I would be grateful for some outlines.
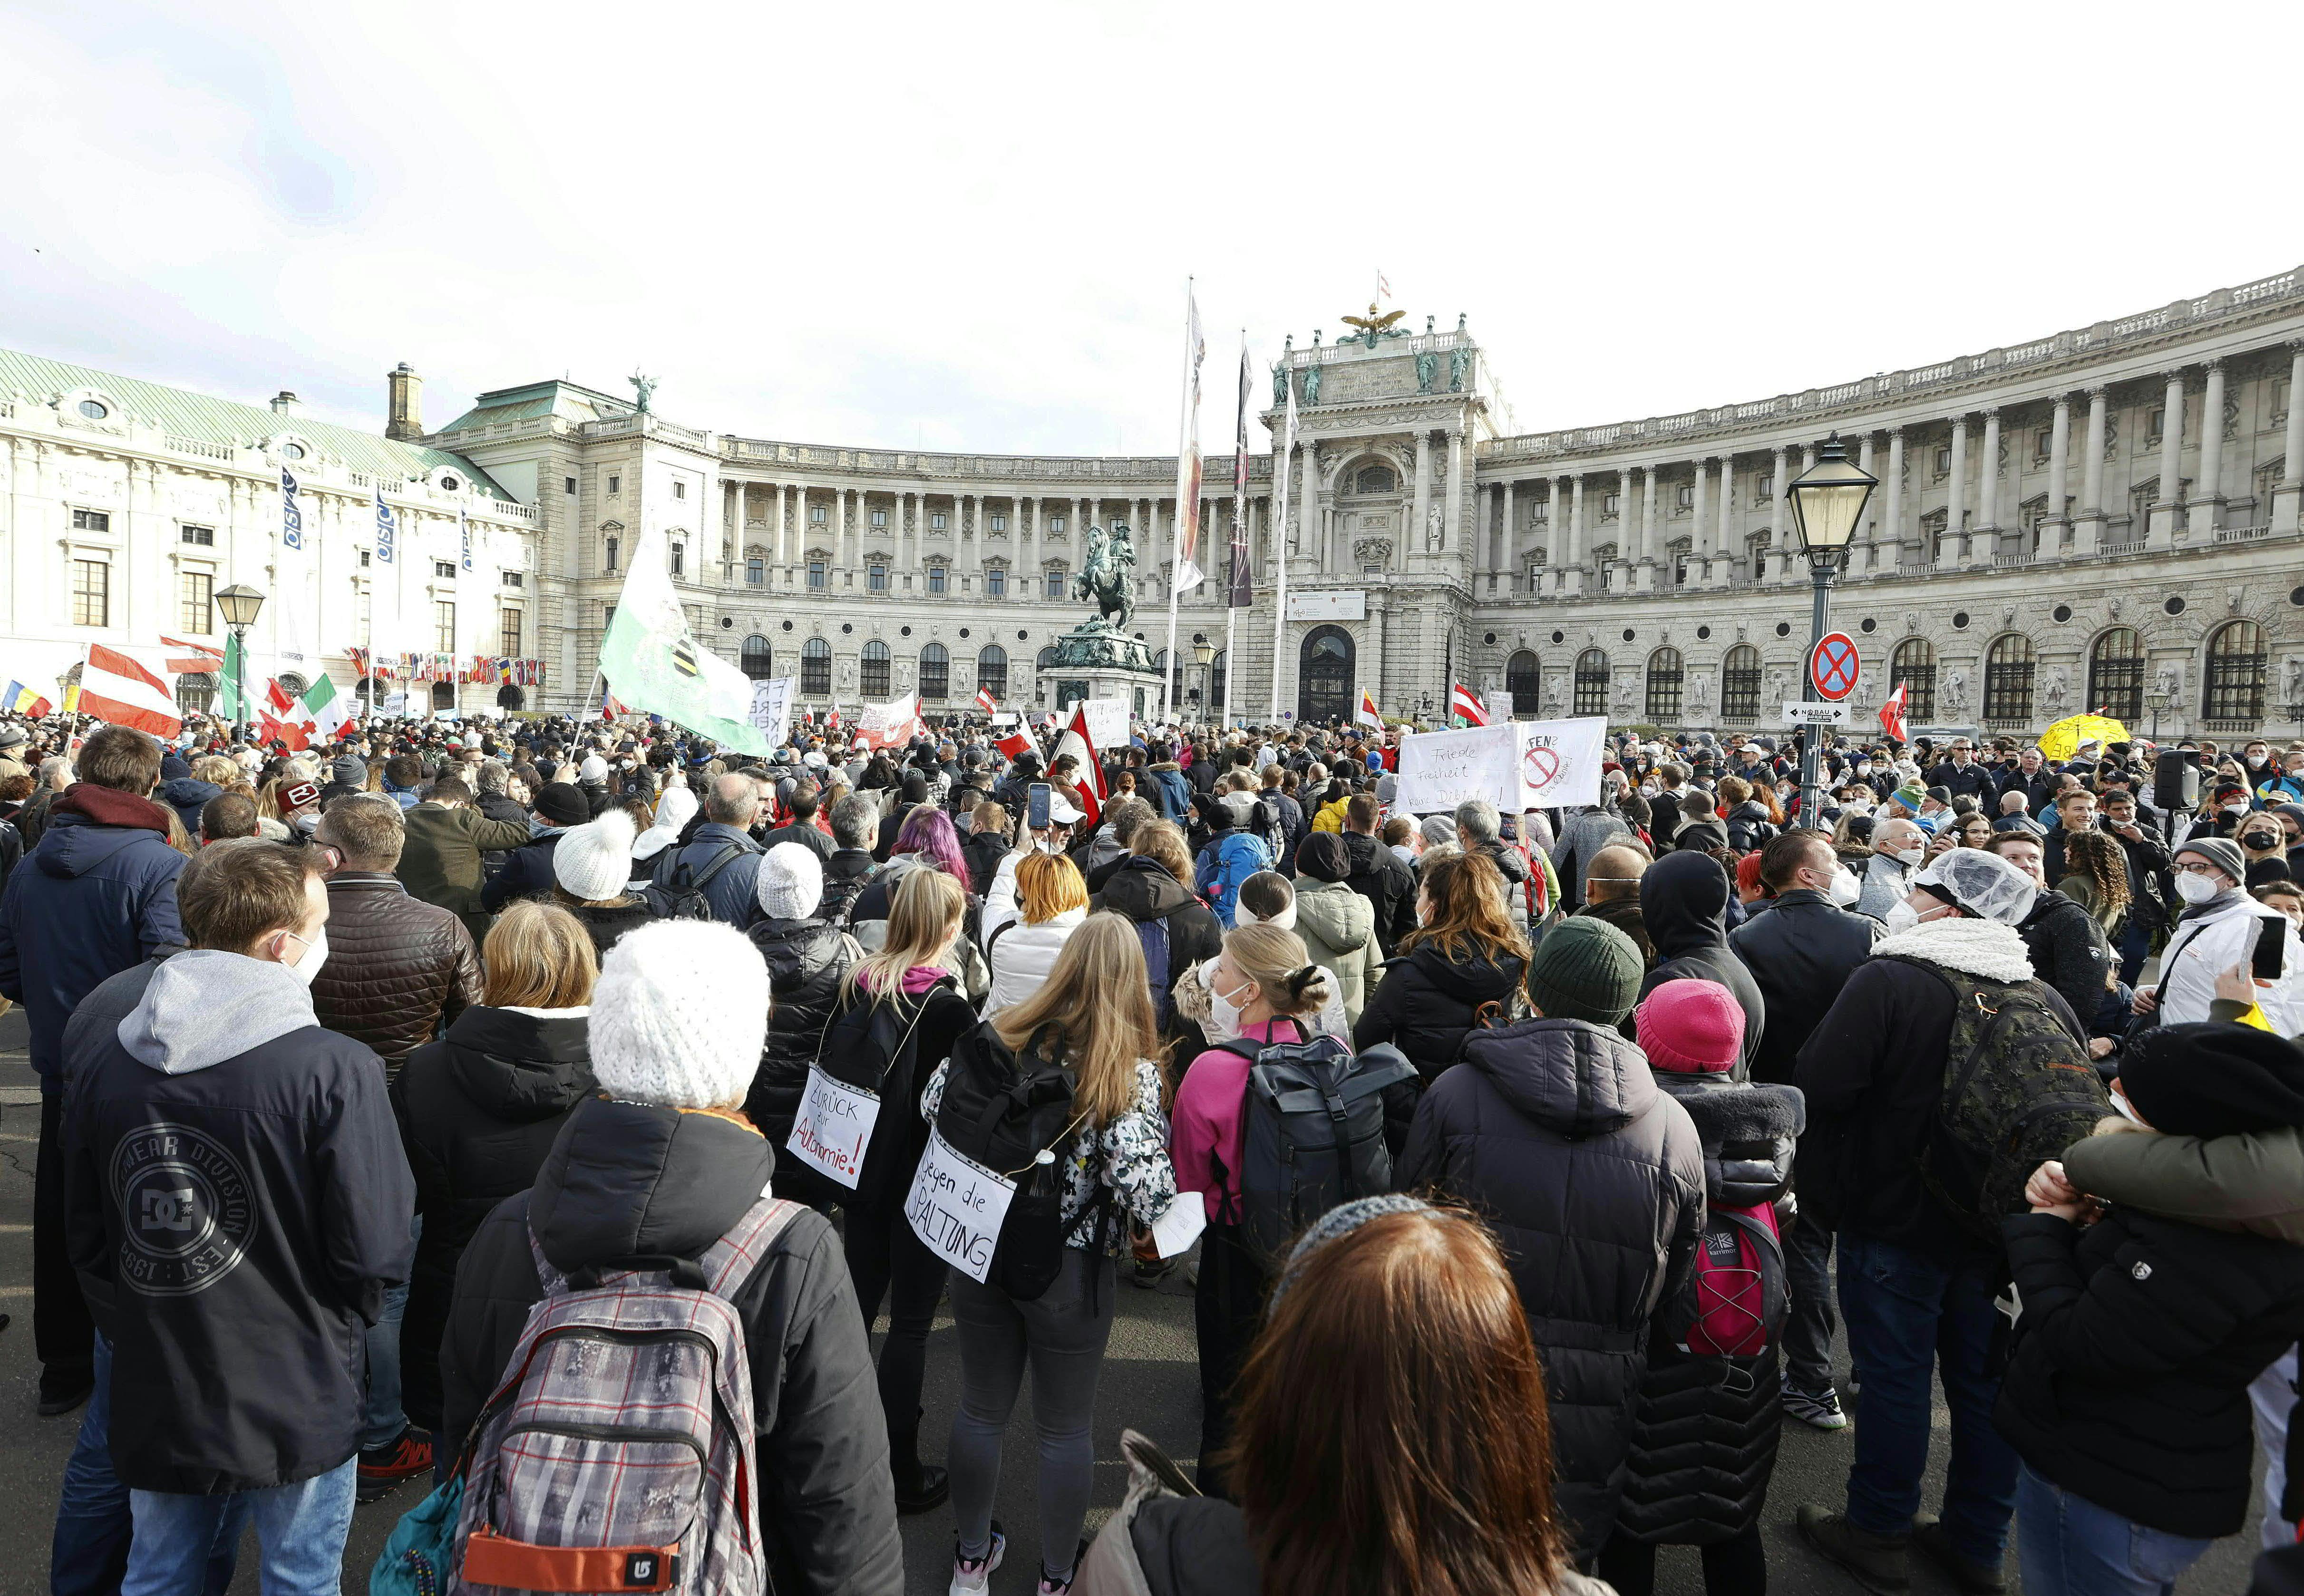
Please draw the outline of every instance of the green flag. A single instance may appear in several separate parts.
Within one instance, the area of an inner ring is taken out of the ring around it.
[[[214,713],[222,718],[236,722],[245,717],[241,703],[240,687],[243,664],[241,647],[238,633],[228,635],[224,655],[224,663]]]
[[[750,720],[753,692],[751,680],[736,666],[706,649],[690,632],[666,571],[660,537],[643,530],[633,551],[628,574],[601,646],[599,668],[617,700],[633,709],[659,714],[741,754],[764,756],[769,752],[767,739]]]

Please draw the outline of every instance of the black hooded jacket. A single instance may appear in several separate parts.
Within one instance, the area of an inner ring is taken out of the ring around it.
[[[1746,1016],[1739,1077],[1748,1071],[1765,1033],[1766,1004],[1758,983],[1727,942],[1726,914],[1732,884],[1724,868],[1707,855],[1677,850],[1655,863],[1641,877],[1639,891],[1642,920],[1656,951],[1656,960],[1642,982],[1639,995],[1643,998],[1662,984],[1675,979],[1706,979],[1728,988]]]
[[[1547,1375],[1560,1516],[1580,1555],[1596,1551],[1615,1524],[1626,1469],[1636,1401],[1646,1369],[1649,1317],[1690,1266],[1706,1212],[1704,1152],[1688,1112],[1657,1086],[1642,1051],[1614,1032],[1580,1020],[1540,1018],[1474,1034],[1464,1046],[1465,1067],[1451,1070],[1424,1094],[1395,1174],[1402,1190],[1436,1189],[1478,1211],[1492,1227],[1512,1272]]]
[[[1398,942],[1416,929],[1417,883],[1414,875],[1393,851],[1372,835],[1347,831],[1342,834],[1350,873],[1345,879],[1352,890],[1369,901],[1375,911],[1375,932],[1382,953],[1388,958],[1395,952]]]
[[[1186,968],[1220,954],[1224,932],[1215,915],[1186,884],[1179,882],[1156,859],[1132,854],[1122,858],[1091,902],[1091,910],[1112,910],[1139,924],[1156,919],[1165,922],[1169,939],[1169,980],[1171,987]]]
[[[1825,893],[1798,887],[1777,895],[1767,912],[1752,916],[1729,935],[1730,948],[1751,974],[1771,1021],[1760,1043],[1747,1051],[1754,1079],[1788,1085],[1793,1078],[1800,1048],[1838,995],[1851,972],[1869,957],[1882,923],[1834,905]]]
[[[855,958],[855,943],[834,926],[819,919],[770,919],[757,922],[746,933],[766,961],[771,980],[772,1005],[759,1066],[744,1106],[745,1114],[775,1150],[783,1150],[791,1134],[811,1064],[817,1057],[824,1030],[837,1006],[841,979]]]
[[[530,1192],[507,1199],[490,1214],[466,1250],[441,1354],[446,1445],[459,1444],[495,1388],[541,1289],[530,1250],[529,1228],[546,1258],[561,1272],[640,1255],[699,1257],[738,1220],[771,1182],[775,1154],[757,1131],[726,1117],[592,1097],[569,1116]],[[862,1318],[838,1238],[828,1220],[812,1212],[800,1213],[768,1246],[731,1299],[742,1322],[751,1376],[761,1535],[773,1590],[821,1596],[901,1596],[904,1584],[885,1422]]]
[[[417,1424],[434,1430],[440,1423],[439,1344],[447,1318],[458,1261],[474,1232],[502,1199],[530,1186],[567,1114],[595,1086],[589,1062],[586,1013],[579,1010],[546,1018],[509,1009],[474,1006],[459,1014],[442,1039],[416,1050],[402,1066],[391,1091],[425,1226],[419,1241],[402,1332],[403,1407]]]
[[[1453,961],[1428,942],[1385,964],[1385,975],[1353,1027],[1353,1043],[1360,1050],[1382,1042],[1397,1045],[1416,1067],[1427,1088],[1458,1060],[1482,1007],[1495,1003],[1499,1020],[1520,1012],[1520,985],[1526,962],[1513,954]]]

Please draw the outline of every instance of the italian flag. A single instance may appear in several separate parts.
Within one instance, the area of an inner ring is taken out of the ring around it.
[[[349,701],[338,694],[328,676],[324,671],[303,694],[300,704],[304,716],[311,724],[311,734],[316,739],[325,741],[332,739],[352,719],[352,710]]]

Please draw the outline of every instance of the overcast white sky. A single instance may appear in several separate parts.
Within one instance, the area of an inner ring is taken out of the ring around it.
[[[1194,274],[1210,342],[1207,446],[1224,452],[1241,327],[1262,374],[1282,342],[1364,308],[1381,267],[1413,327],[1467,311],[1525,431],[1615,420],[1793,391],[2023,340],[2274,273],[2301,262],[2293,98],[2281,85],[2304,30],[2296,4],[1792,5],[713,4],[36,4],[4,0],[0,343],[258,402],[286,386],[331,418],[381,426],[384,371],[407,359],[427,377],[426,418],[442,426],[479,391],[563,375],[622,393],[635,365],[660,376],[659,412],[710,429],[809,442],[1025,452],[1173,451],[1183,280]]]

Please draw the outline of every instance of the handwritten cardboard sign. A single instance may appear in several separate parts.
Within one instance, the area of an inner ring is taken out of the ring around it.
[[[812,1063],[787,1149],[805,1163],[851,1190],[858,1186],[862,1165],[882,1104],[877,1094],[834,1080]]]
[[[1597,804],[1605,725],[1605,717],[1581,717],[1553,722],[1515,722],[1406,737],[1401,743],[1394,812],[1427,814],[1451,810],[1466,799],[1484,798],[1509,815],[1526,808]]]
[[[905,1204],[906,1218],[918,1237],[933,1254],[979,1283],[987,1281],[1003,1223],[1017,1188],[1014,1182],[978,1164],[952,1148],[932,1126],[928,1145],[922,1157]]]

